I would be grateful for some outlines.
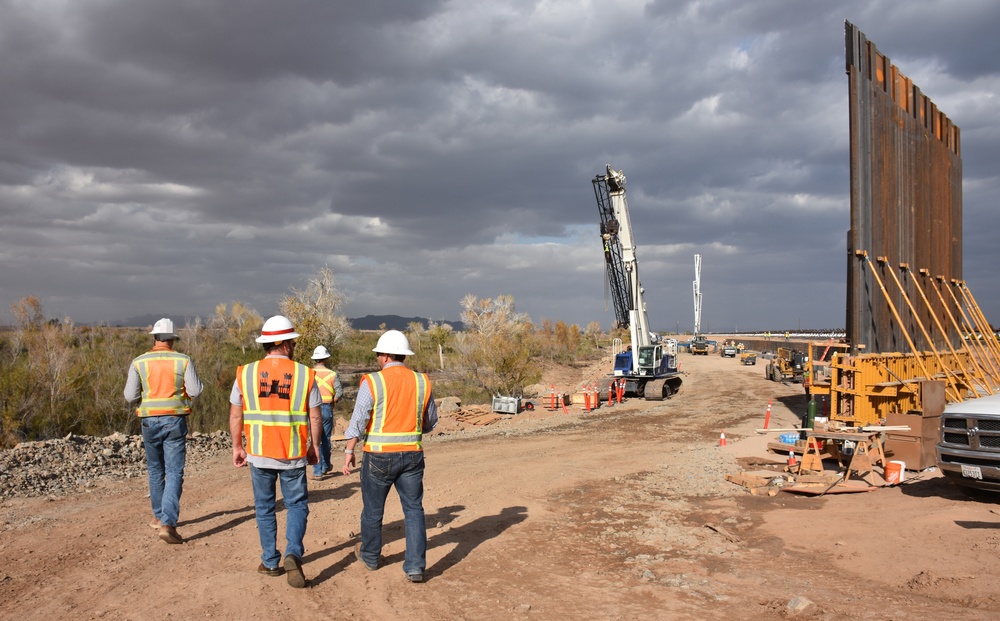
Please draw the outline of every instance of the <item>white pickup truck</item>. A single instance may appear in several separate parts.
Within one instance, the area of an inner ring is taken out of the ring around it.
[[[944,409],[941,419],[941,438],[936,448],[939,466],[943,475],[959,485],[980,490],[1000,491],[1000,394],[967,400],[949,405]]]

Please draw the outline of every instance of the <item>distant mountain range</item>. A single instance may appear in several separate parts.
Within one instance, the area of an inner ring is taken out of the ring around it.
[[[403,317],[396,315],[366,315],[365,317],[357,318],[349,318],[348,320],[353,328],[359,330],[378,330],[383,323],[386,329],[394,329],[403,331],[407,330],[410,324],[418,322],[422,324],[425,329],[429,326],[432,320],[420,317]],[[464,324],[460,321],[443,321],[439,320],[433,322],[437,324],[444,323],[451,325],[455,331],[460,331],[464,329]]]
[[[394,329],[404,331],[408,329],[410,324],[418,322],[427,328],[432,320],[420,317],[404,317],[396,315],[367,315],[360,318],[348,318],[350,325],[357,330],[378,330],[384,323],[385,329]],[[120,327],[150,327],[164,315],[143,315],[120,320],[109,325]],[[177,329],[181,328],[190,323],[192,323],[199,318],[167,314],[166,316],[173,320]],[[434,323],[447,323],[456,331],[464,330],[464,324],[460,321],[434,321]],[[203,326],[208,320],[201,318]]]

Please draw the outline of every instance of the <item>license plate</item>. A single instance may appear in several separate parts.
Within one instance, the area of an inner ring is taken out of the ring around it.
[[[982,472],[980,467],[976,466],[962,465],[962,473],[963,477],[977,479],[982,481]]]

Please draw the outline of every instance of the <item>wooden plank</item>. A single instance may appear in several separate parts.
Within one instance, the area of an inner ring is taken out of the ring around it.
[[[858,486],[841,485],[837,485],[832,488],[824,491],[823,486],[785,486],[779,489],[786,492],[814,496],[820,496],[826,494],[859,493],[873,491],[880,488],[871,486],[862,487]]]
[[[760,487],[768,485],[770,479],[768,479],[740,472],[742,473],[726,474],[725,479],[730,482],[749,488],[754,487]]]
[[[748,475],[762,478],[768,480],[768,481],[780,475],[777,471],[760,469],[758,470],[747,470],[742,472]],[[784,465],[784,462],[774,460],[773,465]]]
[[[814,475],[800,475],[795,477],[795,483],[811,484],[815,483],[824,484],[829,484],[839,480],[842,478],[839,474],[831,473],[830,474]]]
[[[801,454],[805,451],[805,447],[800,447],[792,444],[788,444],[780,442],[769,442],[766,447],[773,452],[782,453],[787,456],[788,451],[793,452],[797,454]]]

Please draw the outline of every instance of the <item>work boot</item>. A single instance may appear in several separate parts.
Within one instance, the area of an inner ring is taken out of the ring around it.
[[[160,526],[159,538],[169,544],[183,544],[183,538],[179,535],[174,526],[166,525]]]

